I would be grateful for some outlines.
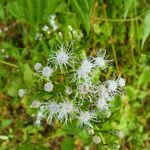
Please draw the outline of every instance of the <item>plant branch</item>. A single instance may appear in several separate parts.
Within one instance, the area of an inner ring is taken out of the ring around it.
[[[17,68],[18,67],[20,67],[16,65],[2,60],[0,60],[0,63],[6,65]]]

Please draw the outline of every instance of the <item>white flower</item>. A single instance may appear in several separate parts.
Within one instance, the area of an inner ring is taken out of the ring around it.
[[[97,87],[96,92],[99,94],[97,95],[103,99],[104,99],[108,100],[112,98],[110,97],[108,89],[107,89],[105,84],[101,84],[96,87],[96,89]]]
[[[91,97],[93,93],[93,86],[91,81],[86,81],[78,85],[77,86],[77,91],[78,89],[76,96],[78,95],[82,96],[80,97],[83,98],[87,96],[87,97],[91,98]]]
[[[101,50],[97,52],[97,57],[94,58],[94,61],[95,67],[99,67],[103,69],[105,69],[111,65],[112,60],[108,60],[106,54],[106,50]]]
[[[41,33],[36,33],[35,40],[37,40],[42,41],[43,37],[43,34]]]
[[[82,125],[86,125],[92,127],[91,122],[91,121],[95,121],[96,117],[94,112],[85,111],[81,111],[79,117],[78,116],[79,122],[79,124]]]
[[[117,83],[115,80],[111,80],[107,81],[108,83],[108,90],[111,94],[111,92],[114,93],[117,91],[118,84]]]
[[[95,134],[92,138],[92,140],[95,144],[99,144],[101,141],[101,140],[100,136],[96,135]]]
[[[77,71],[77,75],[78,79],[82,78],[86,79],[91,72],[93,67],[93,65],[90,60],[86,59],[85,58],[82,62],[81,66],[79,67]]]
[[[72,103],[68,101],[64,101],[63,103],[60,103],[60,110],[58,115],[58,119],[62,122],[63,121],[66,123],[68,120],[69,118],[70,120],[69,115],[74,112],[75,109],[74,108],[73,103]]]
[[[123,87],[125,86],[125,79],[124,79],[120,77],[119,77],[117,81],[118,82],[118,86]]]
[[[33,101],[30,107],[33,108],[39,108],[41,106],[41,102],[37,100]]]
[[[47,66],[45,67],[44,67],[42,71],[42,75],[46,77],[50,77],[52,74],[53,70],[48,66]]]
[[[56,18],[56,14],[52,14],[51,16],[50,14],[50,19],[53,20]]]
[[[43,31],[45,32],[49,32],[49,27],[46,25],[45,24],[42,28]]]
[[[40,126],[41,124],[42,119],[44,118],[43,110],[42,106],[37,114],[36,120],[35,123],[36,126]]]
[[[45,111],[48,115],[48,119],[47,117],[48,122],[52,123],[51,122],[54,116],[58,115],[57,114],[60,110],[60,105],[55,102],[49,102],[44,104],[45,106]]]
[[[0,135],[0,139],[3,140],[9,140],[9,137],[5,135]]]
[[[53,31],[56,31],[59,27],[56,22],[56,15],[54,14],[50,16],[49,23],[53,29]]]
[[[68,64],[69,56],[65,51],[64,52],[62,48],[60,52],[59,50],[56,54],[56,60],[59,65],[65,64],[64,65]]]
[[[101,109],[99,110],[104,110],[108,109],[108,105],[109,106],[106,100],[101,98],[100,97],[96,103],[97,108]]]
[[[44,90],[48,92],[52,91],[53,89],[53,84],[50,82],[48,82],[44,84]]]
[[[39,71],[42,67],[42,64],[40,63],[36,63],[34,66],[35,71]]]
[[[19,89],[18,91],[18,95],[19,97],[23,97],[26,93],[26,89]]]
[[[59,45],[59,49],[55,54],[55,56],[51,59],[48,59],[51,61],[52,60],[52,63],[54,63],[57,69],[57,66],[62,67],[63,66],[67,67],[67,65],[69,65],[72,53],[71,54],[71,50],[70,52],[68,47],[67,49],[63,44],[60,46]]]
[[[56,31],[59,27],[57,24],[53,24],[53,31]]]

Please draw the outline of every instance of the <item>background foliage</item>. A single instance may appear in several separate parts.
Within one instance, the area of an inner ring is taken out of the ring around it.
[[[4,150],[9,149],[25,150],[30,148],[32,150],[36,149],[40,150],[55,149],[69,150],[74,149],[82,149],[90,144],[90,149],[109,149],[91,143],[90,139],[84,129],[81,131],[72,125],[62,128],[57,122],[53,127],[45,123],[44,127],[36,128],[34,125],[34,119],[30,105],[34,97],[30,93],[21,100],[18,96],[18,88],[34,89],[35,85],[33,75],[33,67],[36,62],[45,62],[49,54],[49,50],[55,47],[56,41],[54,40],[55,32],[47,36],[45,40],[41,42],[34,41],[36,33],[40,31],[41,27],[46,24],[50,14],[56,14],[59,25],[61,31],[66,31],[68,25],[72,25],[74,28],[83,32],[84,37],[78,46],[83,53],[92,54],[95,49],[100,48],[106,48],[110,57],[114,59],[115,63],[114,70],[125,77],[127,81],[127,85],[125,91],[125,96],[121,103],[116,104],[117,111],[113,118],[111,124],[105,125],[108,129],[116,126],[125,133],[124,139],[119,139],[120,149],[127,150],[148,150],[150,147],[150,87],[150,54],[149,50],[150,18],[150,0],[95,0],[43,0],[1,0],[0,3],[0,136],[5,135],[7,139],[0,138],[0,149]],[[106,139],[105,140],[114,141],[118,139]]]

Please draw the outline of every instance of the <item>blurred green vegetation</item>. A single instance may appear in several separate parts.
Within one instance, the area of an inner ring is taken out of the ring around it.
[[[49,55],[51,49],[55,48],[56,40],[55,41],[56,31],[46,36],[45,40],[38,42],[35,39],[36,32],[40,32],[42,26],[46,24],[48,19],[51,14],[56,14],[57,21],[59,24],[59,31],[66,31],[69,24],[74,28],[82,31],[84,37],[81,41],[78,46],[81,52],[87,53],[87,55],[92,54],[97,48],[106,48],[110,57],[114,59],[115,65],[114,69],[119,75],[123,75],[126,79],[127,84],[125,90],[125,95],[122,103],[116,104],[118,108],[111,121],[111,128],[116,127],[125,133],[124,139],[119,139],[120,146],[120,149],[127,150],[146,150],[150,149],[150,50],[150,41],[149,37],[150,31],[150,0],[1,0],[0,3],[0,150],[10,150],[14,149],[19,150],[45,150],[50,149],[55,150],[59,149],[66,150],[70,150],[74,149],[81,150],[89,144],[91,150],[99,149],[115,149],[113,145],[112,148],[103,147],[92,144],[84,129],[82,131],[71,125],[63,128],[57,123],[52,126],[45,123],[43,127],[38,128],[34,126],[34,119],[30,105],[34,98],[30,93],[21,100],[18,96],[18,88],[34,89],[35,87],[33,76],[33,67],[36,62],[45,62]],[[114,141],[118,139],[111,139],[106,138],[105,141]],[[106,124],[106,129],[110,127]]]

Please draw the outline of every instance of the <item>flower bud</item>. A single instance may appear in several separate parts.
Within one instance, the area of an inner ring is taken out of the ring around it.
[[[95,134],[92,138],[92,140],[95,144],[99,144],[101,141],[101,140],[100,136],[96,135]]]
[[[44,90],[48,92],[49,92],[53,90],[53,84],[51,82],[47,82],[44,86]]]

